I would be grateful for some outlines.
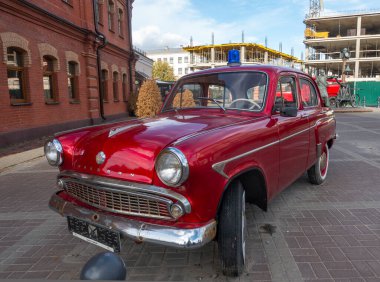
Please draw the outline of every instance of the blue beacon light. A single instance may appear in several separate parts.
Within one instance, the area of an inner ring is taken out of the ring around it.
[[[228,66],[239,66],[241,65],[240,58],[240,54],[238,50],[233,49],[228,52]]]

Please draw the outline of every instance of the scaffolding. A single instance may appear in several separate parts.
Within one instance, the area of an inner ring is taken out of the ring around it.
[[[190,62],[193,68],[198,69],[203,69],[218,66],[226,65],[228,60],[228,52],[231,50],[240,50],[240,59],[242,64],[269,64],[293,67],[295,63],[301,64],[303,62],[296,57],[273,49],[272,49],[260,44],[252,43],[230,43],[226,44],[219,44],[195,46],[191,46],[183,47],[184,50],[190,52]]]
[[[374,12],[366,11],[362,13],[346,15],[331,16],[321,15],[318,17],[306,18],[304,22],[306,26],[304,43],[306,48],[305,61],[305,69],[310,73],[315,73],[319,69],[324,69],[328,75],[338,76],[342,76],[343,72],[347,73],[350,79],[357,81],[364,79],[371,79],[380,80],[380,12]],[[350,58],[347,63],[350,68],[342,69],[342,60],[340,54],[345,47],[350,54]]]

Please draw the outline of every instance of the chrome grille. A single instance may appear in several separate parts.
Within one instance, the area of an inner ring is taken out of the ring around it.
[[[172,201],[166,198],[148,194],[129,191],[122,191],[104,187],[92,186],[91,184],[83,183],[73,180],[66,180],[64,182],[65,191],[71,196],[92,206],[117,213],[161,219],[173,219],[169,213],[169,209]]]

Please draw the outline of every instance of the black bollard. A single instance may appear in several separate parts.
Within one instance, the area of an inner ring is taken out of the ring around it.
[[[109,252],[104,252],[96,255],[91,258],[84,266],[81,272],[80,277],[81,280],[125,280],[127,272],[126,271],[126,266],[123,260],[117,255],[113,253]]]

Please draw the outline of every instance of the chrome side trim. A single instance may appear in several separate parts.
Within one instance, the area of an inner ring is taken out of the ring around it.
[[[189,139],[194,138],[198,136],[206,134],[214,131],[232,126],[238,125],[244,123],[248,123],[262,118],[263,117],[259,117],[254,119],[246,120],[242,121],[226,125],[218,127],[203,131],[193,133],[186,136],[182,137],[178,139],[174,142],[173,143],[174,146],[179,144]]]
[[[76,205],[63,199],[58,195],[60,192],[52,196],[49,203],[49,207],[54,211],[66,217],[69,216],[75,217],[94,224],[101,225],[113,230],[120,232],[123,237],[128,237],[141,242],[149,242],[163,245],[171,247],[191,249],[200,247],[213,240],[216,235],[217,222],[213,219],[203,226],[191,229],[181,229],[168,226],[164,226],[141,222],[122,217],[115,216],[101,212],[99,213]]]
[[[281,141],[275,141],[273,142],[263,146],[244,153],[231,158],[214,164],[212,166],[213,169],[223,176],[228,179],[229,178],[228,175],[226,175],[224,171],[225,165],[226,165],[230,162],[244,157],[269,147],[273,145],[277,144]]]
[[[321,124],[322,122],[327,121],[335,120],[335,118],[333,117],[325,117],[320,119],[316,122],[315,126],[317,126]]]
[[[314,124],[313,126],[309,127],[298,132],[294,133],[279,140],[268,144],[261,147],[259,147],[244,153],[231,158],[214,164],[212,166],[213,169],[224,177],[228,179],[229,178],[228,176],[224,171],[225,166],[230,162],[241,158],[267,148],[274,145],[287,140],[305,132],[310,130],[316,126]]]
[[[298,132],[292,134],[281,139],[280,142],[285,141],[298,135],[310,130],[311,129],[315,127],[316,126],[313,126],[309,127]]]
[[[70,171],[64,171],[58,175],[58,179],[65,177],[74,178],[87,184],[92,185],[99,185],[105,187],[117,189],[120,191],[127,190],[131,191],[140,192],[161,196],[168,197],[176,200],[182,204],[186,213],[191,213],[191,205],[189,201],[184,196],[169,189],[147,184],[136,183],[125,181],[107,178],[91,175],[78,173]]]

